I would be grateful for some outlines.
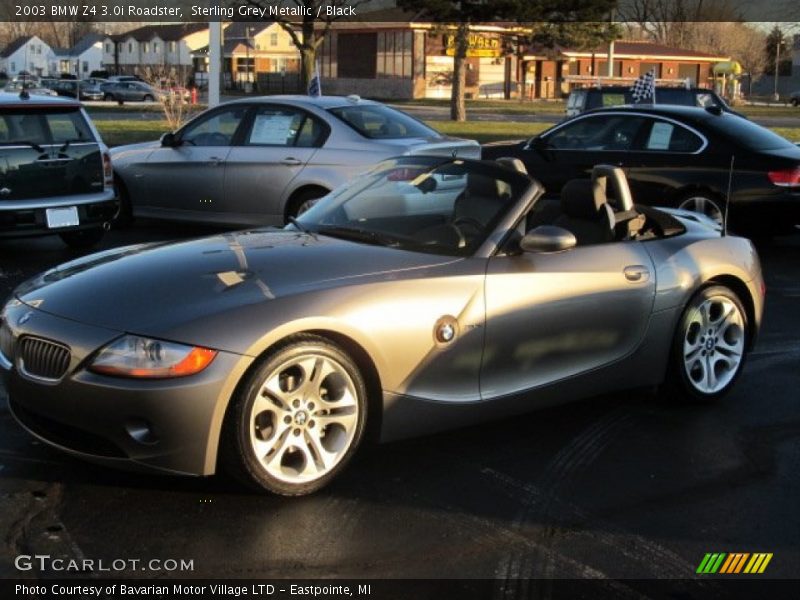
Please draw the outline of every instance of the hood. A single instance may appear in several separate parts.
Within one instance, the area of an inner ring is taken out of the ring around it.
[[[160,331],[247,305],[270,302],[288,296],[325,288],[391,278],[399,270],[407,271],[452,262],[455,258],[416,253],[295,232],[276,230],[261,230],[226,233],[190,241],[129,246],[91,255],[56,267],[22,284],[15,292],[17,298],[32,307],[63,318],[116,330],[155,336]]]
[[[112,161],[124,158],[126,155],[137,152],[144,151],[150,152],[161,147],[161,141],[152,141],[150,142],[145,142],[114,147],[110,150],[110,154]]]

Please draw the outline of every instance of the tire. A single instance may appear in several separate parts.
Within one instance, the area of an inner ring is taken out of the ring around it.
[[[148,94],[143,97],[143,101],[146,102],[152,102],[156,99],[151,95]]]
[[[89,249],[97,245],[104,236],[105,232],[102,228],[94,228],[82,230],[66,232],[59,234],[63,242],[71,248],[79,250]]]
[[[315,201],[329,193],[329,191],[322,188],[309,188],[309,189],[299,192],[291,201],[287,211],[287,217],[289,216],[296,217],[312,207],[315,203]]]
[[[718,400],[730,391],[743,368],[749,343],[748,317],[740,298],[730,288],[720,285],[711,285],[698,291],[686,307],[678,323],[673,339],[670,365],[666,389],[690,401],[706,403]]]
[[[356,364],[337,346],[322,337],[301,334],[290,339],[263,358],[242,382],[226,414],[221,451],[222,464],[225,470],[245,484],[258,490],[286,496],[298,496],[312,493],[325,486],[343,470],[359,446],[364,433],[367,415],[367,395],[365,382]]]
[[[682,197],[678,202],[678,208],[698,212],[707,216],[722,226],[724,217],[725,203],[714,195],[708,192],[701,191],[687,194]]]
[[[132,224],[134,220],[130,197],[126,187],[122,180],[115,176],[115,186],[117,190],[117,194],[119,203],[119,211],[116,218],[112,223],[113,228],[120,230],[129,228]]]
[[[791,101],[792,106],[796,107],[800,106],[800,99],[798,98],[793,98]]]
[[[108,93],[106,93],[103,98],[104,101],[113,101],[114,99],[113,95]]]

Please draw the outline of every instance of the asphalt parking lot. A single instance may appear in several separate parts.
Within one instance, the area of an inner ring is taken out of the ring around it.
[[[33,576],[14,567],[13,557],[21,553],[110,560],[121,558],[192,559],[194,570],[171,576],[295,578],[367,577],[374,578],[490,578],[494,598],[548,598],[548,578],[607,578],[616,597],[639,597],[630,579],[691,578],[707,552],[767,552],[775,554],[763,578],[797,578],[800,561],[800,478],[800,410],[798,403],[800,344],[800,233],[760,248],[768,286],[763,332],[737,386],[722,403],[712,406],[690,406],[640,391],[603,397],[458,431],[382,446],[365,446],[346,472],[321,493],[298,499],[255,495],[222,478],[192,479],[127,474],[97,467],[68,458],[34,441],[11,420],[0,387],[0,497],[5,508],[0,516],[4,547],[0,551],[0,577]],[[0,241],[0,296],[5,298],[18,283],[44,269],[77,256],[55,238]],[[109,232],[102,247],[204,234],[207,229],[139,221],[131,230]],[[714,598],[715,578],[697,579],[690,584]],[[118,575],[164,577],[164,573],[130,571]]]

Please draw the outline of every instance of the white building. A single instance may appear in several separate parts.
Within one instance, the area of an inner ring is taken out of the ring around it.
[[[10,79],[24,71],[32,75],[45,76],[55,73],[57,69],[56,55],[51,47],[36,35],[17,38],[0,52],[0,70],[6,73]]]
[[[83,79],[89,77],[92,72],[103,69],[103,42],[106,36],[95,33],[89,33],[70,49],[54,49],[57,63],[57,74],[68,73]]]
[[[191,74],[192,68],[192,51],[209,44],[209,32],[206,24],[195,24],[149,25],[118,35],[105,37],[102,42],[102,61],[104,69],[111,74],[136,74],[147,76],[154,71],[181,79]]]

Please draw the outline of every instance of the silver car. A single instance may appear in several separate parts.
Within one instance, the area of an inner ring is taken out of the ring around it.
[[[480,146],[474,141],[444,136],[416,119],[380,103],[353,97],[272,96],[229,102],[204,112],[176,132],[165,134],[160,141],[119,147],[112,150],[112,160],[123,207],[127,215],[241,225],[283,225],[288,219],[305,211],[318,199],[375,163],[392,156],[418,154],[480,158]]]
[[[722,234],[713,221],[695,212],[634,206],[621,168],[596,166],[593,180],[572,180],[562,191],[558,206],[543,203],[541,184],[504,164],[415,155],[386,161],[326,197],[284,229],[257,228],[169,244],[142,244],[105,251],[59,266],[18,287],[0,315],[0,376],[6,376],[10,410],[21,424],[40,439],[67,452],[104,464],[208,476],[222,467],[254,487],[288,495],[308,494],[332,480],[347,464],[364,437],[389,440],[456,427],[626,388],[665,385],[667,399],[720,400],[735,384],[761,325],[765,288],[758,257],[750,240]]]

